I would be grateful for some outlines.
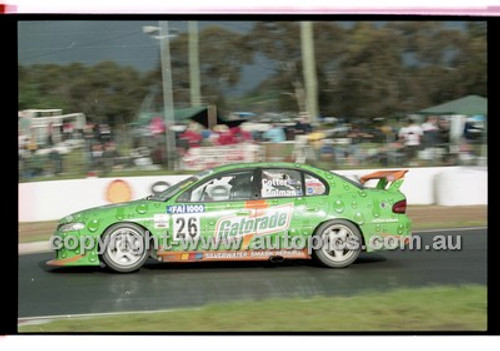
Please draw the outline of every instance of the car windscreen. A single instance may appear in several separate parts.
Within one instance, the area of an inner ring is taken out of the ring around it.
[[[182,190],[213,172],[213,170],[209,169],[197,174],[190,177],[168,188],[162,192],[152,195],[147,199],[158,201],[165,201],[175,195]]]

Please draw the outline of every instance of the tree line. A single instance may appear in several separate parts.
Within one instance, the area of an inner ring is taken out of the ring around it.
[[[314,22],[314,43],[318,85],[320,115],[328,116],[364,118],[402,115],[469,94],[487,96],[487,35],[486,22],[466,22],[462,28],[452,28],[443,22],[425,21],[406,21],[402,22],[357,22],[347,25],[336,22]],[[252,30],[244,34],[234,32],[218,26],[207,27],[199,33],[200,70],[202,87],[202,97],[205,103],[216,104],[222,114],[234,109],[262,112],[303,111],[304,93],[299,22],[284,21],[270,22],[256,22]],[[145,73],[107,61],[91,66],[75,63],[67,65],[44,64],[18,67],[19,89],[19,109],[32,108],[62,108],[67,112],[84,112],[90,121],[115,125],[133,121],[146,95],[156,87],[161,87],[161,67]],[[171,41],[172,69],[175,107],[189,106],[188,33],[182,33]],[[265,59],[269,76],[244,98],[228,98],[226,92],[241,82],[243,66],[255,63],[257,55]]]

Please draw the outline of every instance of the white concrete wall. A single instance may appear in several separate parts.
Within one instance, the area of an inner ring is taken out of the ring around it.
[[[449,206],[472,205],[487,204],[488,200],[487,197],[488,179],[486,169],[467,167],[461,167],[454,169],[448,169],[436,175],[434,185],[436,198],[436,202],[442,205]]]
[[[171,185],[189,176],[187,175],[175,176],[163,176],[130,177],[112,178],[94,178],[67,180],[26,183],[19,184],[19,190],[18,194],[19,202],[18,206],[20,222],[42,221],[59,219],[71,213],[79,211],[87,208],[109,204],[106,194],[108,188],[112,181],[119,179],[126,181],[132,190],[131,199],[139,199],[151,194],[151,186],[158,181],[165,181],[171,184]]]
[[[151,194],[151,186],[158,181],[163,181],[173,184],[189,176],[187,175],[169,176],[126,177],[118,178],[94,178],[28,183],[20,183],[18,187],[19,193],[19,222],[57,220],[71,213],[92,207],[108,204],[107,191],[110,183],[119,178],[124,181],[130,186],[132,199],[138,199]],[[442,168],[412,168],[406,175],[401,190],[407,197],[409,204],[421,204],[464,205],[487,204],[487,170],[458,167],[444,167]],[[347,170],[335,172],[350,177],[359,177],[376,170]]]
[[[458,169],[459,167],[424,167],[420,168],[398,168],[401,169],[410,170],[405,176],[404,182],[400,189],[407,197],[408,204],[417,205],[428,205],[436,203],[435,196],[434,177],[445,169]],[[376,170],[344,170],[335,172],[348,177],[360,177],[365,174],[368,174]]]

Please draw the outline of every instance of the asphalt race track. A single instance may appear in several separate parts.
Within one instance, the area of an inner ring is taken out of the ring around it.
[[[317,266],[309,261],[291,261],[280,263],[258,262],[227,262],[168,264],[151,261],[138,272],[130,274],[114,274],[98,267],[52,268],[45,266],[45,262],[53,257],[51,253],[19,256],[18,317],[26,317],[91,313],[152,310],[199,306],[211,302],[227,302],[233,300],[257,300],[275,297],[305,297],[317,295],[347,295],[369,290],[386,290],[402,287],[418,287],[439,284],[487,284],[487,229],[463,229],[420,234],[424,245],[431,244],[435,234],[459,235],[462,239],[462,251],[391,251],[361,255],[355,263],[346,269],[330,269]]]

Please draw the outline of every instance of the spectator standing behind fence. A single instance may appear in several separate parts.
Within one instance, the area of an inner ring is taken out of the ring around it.
[[[275,143],[278,143],[286,140],[286,136],[284,130],[279,126],[275,124],[273,124],[271,129],[267,130],[263,135],[263,138],[268,141]]]
[[[54,139],[53,124],[51,121],[48,125],[47,138],[47,145],[50,147],[52,147],[55,143]]]
[[[295,129],[295,134],[302,135],[310,133],[314,130],[313,129],[310,123],[308,123],[306,119],[304,117],[300,117],[297,121],[294,127]]]
[[[54,175],[60,175],[63,171],[63,158],[60,152],[55,148],[54,148],[50,151],[49,156],[49,160],[51,161],[52,171]]]
[[[92,145],[91,158],[92,162],[91,169],[94,170],[98,170],[102,168],[102,162],[103,148],[101,144],[97,143]]]
[[[240,127],[239,126],[237,127],[232,127],[229,129],[235,138],[237,143],[249,142],[252,141],[252,134],[244,130]]]
[[[454,163],[454,160],[451,154],[450,147],[451,140],[450,137],[450,123],[447,119],[443,117],[438,120],[438,147],[443,150],[442,157],[441,161],[447,165],[450,165]]]
[[[206,128],[202,130],[201,131],[200,133],[202,137],[203,138],[201,142],[201,146],[211,146],[212,144],[212,135],[214,134],[210,129]]]
[[[116,148],[116,145],[114,141],[109,141],[102,146],[102,155],[101,153],[102,161],[102,167],[103,173],[104,175],[108,173],[112,169],[115,164],[115,160],[117,160],[120,156]]]
[[[64,124],[63,122],[63,141],[70,139],[73,133],[74,129],[74,128],[73,124],[69,122],[65,122]]]
[[[179,138],[187,140],[188,146],[190,148],[195,147],[199,147],[203,138],[202,134],[196,130],[193,126],[190,125],[185,132],[179,135]]]
[[[437,125],[437,117],[433,116],[429,116],[426,120],[421,126],[423,133],[422,143],[425,150],[427,154],[428,159],[430,159],[432,163],[435,161],[437,152],[436,147],[438,143],[438,137],[439,129]]]
[[[108,142],[112,140],[112,133],[110,128],[109,125],[104,123],[99,125],[99,133],[100,139],[99,137],[100,142],[104,143]]]
[[[94,140],[94,126],[91,124],[87,124],[84,128],[83,132],[83,136],[85,143],[85,147],[84,151],[85,157],[86,167],[87,172],[91,170],[93,161],[92,154],[92,147]]]
[[[407,123],[407,125],[401,128],[398,135],[405,148],[406,156],[406,161],[409,166],[415,166],[414,158],[416,157],[417,153],[420,148],[421,143],[421,139],[423,136],[423,131],[421,127],[416,123],[414,119],[410,118]]]
[[[236,144],[237,142],[236,136],[232,133],[227,125],[220,124],[213,127],[214,134],[215,132],[217,136],[217,138],[213,140],[214,146],[223,145],[227,145]]]

